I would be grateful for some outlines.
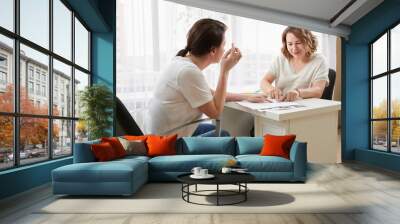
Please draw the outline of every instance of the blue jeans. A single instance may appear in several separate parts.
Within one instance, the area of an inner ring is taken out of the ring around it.
[[[192,136],[203,137],[216,137],[215,130],[215,125],[207,123],[200,123],[196,130],[195,131]],[[220,136],[230,136],[229,132],[226,131],[221,129]]]

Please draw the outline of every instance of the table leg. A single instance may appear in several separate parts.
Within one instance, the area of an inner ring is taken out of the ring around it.
[[[245,184],[245,201],[247,201],[247,191],[248,193],[247,185],[247,181]]]
[[[219,184],[217,184],[217,206],[219,206]]]

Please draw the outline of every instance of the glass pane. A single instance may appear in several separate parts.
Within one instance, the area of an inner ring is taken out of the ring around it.
[[[80,71],[80,70],[75,69],[75,117],[79,117],[81,113],[81,109],[79,105],[80,99],[80,92],[84,90],[87,85],[88,87],[89,83],[89,75]]]
[[[391,30],[391,69],[394,69],[400,67],[400,25],[397,25],[396,27]]]
[[[14,112],[14,82],[13,63],[13,40],[6,37],[0,34],[0,112]]]
[[[20,74],[20,80],[21,84],[20,93],[20,107],[21,113],[30,114],[34,114],[47,115],[48,113],[49,98],[48,89],[48,64],[49,58],[48,56],[21,44]]]
[[[7,168],[12,167],[14,163],[13,144],[13,128],[14,130],[13,122],[13,118],[8,116],[0,116],[0,166],[0,170],[3,169]]]
[[[400,88],[399,90],[400,82],[400,72],[396,73],[391,75],[391,116],[394,117],[399,117],[400,119]]]
[[[48,49],[49,43],[49,0],[34,0],[36,1],[28,0],[20,0],[20,32],[22,36],[31,41],[43,47]]]
[[[75,19],[75,63],[86,69],[89,69],[89,33],[86,29],[80,22],[76,17]]]
[[[53,25],[53,51],[69,60],[72,60],[71,55],[72,45],[71,41],[72,35],[72,23],[71,25],[72,12],[59,0],[53,0],[53,18],[54,16]]]
[[[387,121],[373,121],[372,124],[372,130],[373,136],[372,134],[373,144],[373,149],[385,151],[387,151]]]
[[[380,78],[373,80],[373,94],[372,92],[373,100],[373,113],[372,118],[387,118],[387,77],[385,76]]]
[[[372,63],[373,69],[373,75],[381,74],[382,73],[387,71],[387,33],[380,38],[372,45],[373,49],[373,55],[372,59],[373,59]]]
[[[14,13],[13,0],[1,0],[0,3],[0,7],[1,11],[0,16],[0,26],[7,29],[11,31],[14,31],[13,24],[14,24],[13,21]]]
[[[393,120],[395,121],[391,121],[391,151],[393,152],[400,153],[400,121],[398,120]]]
[[[48,119],[23,117],[20,120],[20,164],[25,164],[37,162],[43,160],[49,159],[48,146]]]
[[[83,142],[88,140],[88,131],[87,127],[86,122],[82,120],[79,120],[75,122],[75,143],[79,142]]]
[[[72,78],[71,71],[72,73],[71,67],[59,61],[54,59],[53,62],[53,115],[61,116],[66,117],[72,117]]]
[[[72,121],[70,120],[54,120],[53,123],[53,157],[59,157],[72,154]]]

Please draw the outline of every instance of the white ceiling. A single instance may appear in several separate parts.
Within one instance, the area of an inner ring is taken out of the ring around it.
[[[348,4],[353,0],[167,0],[179,3],[222,12],[251,18],[284,25],[302,27],[316,31],[346,37],[351,33],[351,25],[358,21],[362,17],[384,1],[382,0],[356,0],[344,11],[340,15],[336,20],[330,21]]]
[[[263,8],[267,9],[271,9],[279,11],[312,18],[320,19],[328,21],[338,12],[352,0],[225,0],[228,1],[235,2]]]
[[[343,8],[352,1],[350,0],[223,0],[241,4],[273,10],[316,19],[325,21],[329,21]],[[358,3],[359,7],[340,24],[342,24],[350,26],[363,16],[382,2],[384,0],[356,0],[353,4]]]

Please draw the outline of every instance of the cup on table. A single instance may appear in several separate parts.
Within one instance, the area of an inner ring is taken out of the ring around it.
[[[222,167],[222,168],[221,172],[224,173],[229,173],[233,170],[231,168],[227,167]]]
[[[208,174],[208,169],[201,169],[200,172],[200,176],[207,176]]]
[[[202,174],[200,173],[202,169],[202,167],[196,167],[192,168],[191,172],[195,175],[198,176]]]

